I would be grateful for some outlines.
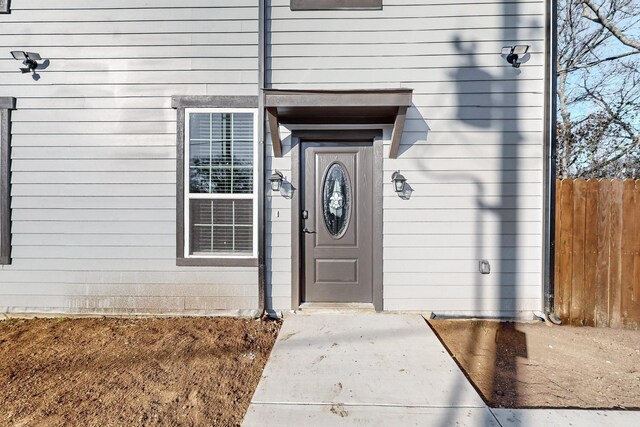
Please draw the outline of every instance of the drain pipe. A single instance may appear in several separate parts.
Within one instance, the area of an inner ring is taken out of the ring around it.
[[[258,124],[259,140],[257,157],[258,161],[259,186],[258,191],[258,225],[259,229],[258,236],[258,307],[256,313],[256,318],[261,318],[265,315],[266,307],[266,288],[267,284],[266,275],[266,244],[267,216],[265,210],[265,187],[264,183],[266,159],[265,141],[266,131],[264,99],[264,95],[261,89],[265,87],[266,73],[265,61],[266,55],[266,9],[265,0],[259,0],[259,9],[258,32],[259,36],[258,45],[258,73],[259,77],[258,88],[259,109],[258,116]]]
[[[545,64],[545,120],[544,151],[545,159],[544,182],[544,240],[543,263],[544,313],[534,311],[535,315],[558,325],[562,323],[561,319],[554,313],[555,285],[554,281],[556,244],[555,239],[556,183],[556,160],[557,156],[556,143],[557,132],[556,121],[557,99],[556,95],[557,91],[557,0],[546,0],[546,36],[545,49],[547,53]]]

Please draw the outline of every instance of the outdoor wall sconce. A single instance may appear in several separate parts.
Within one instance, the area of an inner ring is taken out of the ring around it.
[[[276,170],[275,171],[269,178],[271,190],[274,192],[279,192],[281,188],[284,178],[283,174],[280,171]]]
[[[39,65],[37,61],[39,61],[43,58],[37,53],[20,51],[12,51],[11,54],[15,60],[21,60],[26,67],[20,67],[20,71],[24,74],[31,72],[35,74],[35,71]]]
[[[394,188],[396,193],[401,194],[404,192],[406,181],[407,181],[405,177],[399,172],[401,171],[397,171],[393,173],[392,177],[392,181],[394,184]]]
[[[506,58],[506,61],[510,64],[515,68],[520,68],[521,63],[520,61],[524,55],[528,52],[529,45],[516,45],[514,46],[509,46],[503,47],[501,52],[502,56]]]

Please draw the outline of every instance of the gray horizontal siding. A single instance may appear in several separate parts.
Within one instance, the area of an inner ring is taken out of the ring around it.
[[[382,11],[290,11],[288,0],[273,0],[268,66],[271,87],[286,89],[336,89],[405,87],[414,89],[413,107],[409,109],[398,159],[388,159],[390,129],[385,127],[384,172],[384,307],[388,310],[428,310],[466,314],[501,314],[540,308],[541,289],[544,83],[544,1],[483,0],[465,3],[454,0],[385,0]],[[267,242],[272,289],[269,296],[275,308],[290,308],[290,202],[278,196],[267,198],[269,224]],[[499,54],[503,45],[530,44],[531,56],[520,70],[512,69]],[[276,168],[290,175],[290,142],[287,130],[282,128],[284,158],[275,158],[268,148],[267,177]],[[394,192],[389,178],[394,170],[401,170],[413,190],[410,200],[401,200]],[[478,259],[490,259],[492,275],[478,274]]]
[[[135,197],[115,197],[99,195],[100,196],[82,197],[12,197],[12,205],[13,209],[18,209],[22,208],[31,209],[103,209],[107,207],[111,209],[146,209],[169,208],[175,209],[176,201],[174,196],[168,197],[152,197],[142,194]]]
[[[87,56],[96,57],[93,48],[107,47],[114,51],[113,47],[126,47],[131,48],[137,46],[151,47],[156,46],[170,47],[176,50],[180,47],[191,49],[195,46],[204,45],[208,46],[227,45],[254,45],[258,34],[251,32],[239,33],[201,33],[131,34],[127,33],[113,34],[45,34],[30,34],[0,35],[0,45],[5,46],[16,44],[31,46],[44,46],[54,48],[59,46],[76,47],[86,47]],[[61,50],[63,56],[68,56],[69,52]],[[209,57],[212,52],[201,52]]]
[[[170,107],[172,95],[256,95],[258,91],[258,9],[256,0],[186,0],[182,1],[110,0],[100,2],[81,0],[12,0],[12,14],[0,16],[0,47],[4,49],[36,51],[51,62],[37,81],[18,72],[16,60],[0,58],[0,96],[15,96],[18,100],[12,128],[12,180],[13,264],[0,268],[0,311],[19,312],[211,314],[222,313],[249,314],[257,308],[258,268],[198,267],[177,267],[175,259],[176,205],[176,111]]]
[[[134,172],[137,170],[145,172],[152,171],[175,171],[175,159],[147,159],[141,160],[124,158],[126,159],[119,159],[108,160],[100,159],[92,159],[90,163],[80,159],[76,160],[58,159],[54,160],[46,159],[16,159],[12,164],[12,171],[36,171],[40,172],[57,171],[83,172],[108,171],[129,171]],[[70,153],[74,150],[70,149]]]
[[[178,83],[196,84],[210,79],[220,84],[255,84],[257,77],[257,71],[213,70],[195,70],[186,72],[157,70],[145,71],[117,71],[107,70],[108,77],[91,72],[78,71],[77,73],[57,72],[52,71],[47,73],[48,83],[53,84],[75,84],[79,80],[89,85],[94,84],[99,84],[104,82],[112,84],[165,84]],[[24,76],[13,73],[8,73],[2,77],[5,85],[32,85],[33,82],[23,78]]]
[[[158,47],[153,49],[145,48],[145,59],[125,58],[114,58],[107,64],[103,62],[96,52],[90,51],[94,58],[84,59],[64,59],[56,58],[56,67],[48,72],[54,77],[56,73],[61,74],[70,71],[80,73],[94,73],[102,71],[108,71],[113,73],[136,72],[139,76],[141,71],[152,72],[162,72],[166,74],[170,71],[205,71],[214,68],[219,70],[218,77],[224,76],[223,72],[234,71],[253,71],[255,67],[255,62],[252,58],[238,57],[233,61],[222,61],[218,58],[202,58],[192,59],[191,55],[197,56],[202,48],[168,47]],[[15,62],[3,59],[0,63],[0,73],[13,73],[15,69]],[[176,57],[166,58],[168,48]],[[128,50],[120,48],[118,53],[122,55]],[[242,54],[242,48],[236,54]],[[251,49],[243,49],[247,52],[251,52]],[[142,73],[141,78],[148,77]],[[136,54],[132,49],[131,56]],[[137,55],[141,54],[138,48]]]
[[[90,122],[95,121],[96,116],[103,118],[102,122],[175,122],[175,110],[169,109],[131,108],[125,110],[92,108],[94,109],[74,109],[69,108],[60,110],[40,109],[32,109],[15,112],[13,122]],[[512,107],[492,107],[480,108],[476,106],[464,106],[448,107],[442,106],[437,108],[418,108],[410,110],[407,115],[407,120],[423,120],[424,115],[430,117],[434,120],[490,120],[494,117],[499,116],[507,120],[511,117],[521,120],[542,120],[541,110],[540,106],[521,106],[516,113]]]
[[[135,313],[156,314],[200,315],[204,314],[239,315],[252,315],[255,311],[254,307],[245,308],[247,297],[234,297],[228,298],[217,296],[210,297],[196,296],[164,297],[154,296],[102,296],[98,297],[85,295],[76,296],[70,295],[59,296],[43,295],[23,295],[14,294],[7,296],[3,296],[0,308],[3,312],[19,312],[40,313],[47,312],[58,313],[62,312],[67,313],[92,314],[96,313],[109,314]],[[148,295],[149,289],[140,289]]]
[[[27,276],[21,271],[13,269],[5,269],[2,276],[9,283],[40,283],[44,285],[48,283],[55,284],[85,284],[100,285],[105,284],[130,285],[133,290],[136,285],[153,284],[174,285],[178,283],[210,285],[213,272],[218,283],[224,285],[231,285],[241,287],[246,285],[238,285],[235,281],[249,285],[253,279],[255,272],[249,269],[228,267],[222,268],[187,267],[175,268],[169,266],[169,270],[151,271],[121,271],[101,272],[89,270],[76,270],[64,275],[57,274],[57,269],[46,270],[42,269],[36,270]],[[175,287],[178,292],[180,287]]]
[[[283,19],[273,22],[273,32],[309,32],[336,31],[340,32],[361,31],[407,31],[422,30],[426,27],[433,31],[444,29],[474,29],[495,28],[497,19],[505,15],[496,14],[492,15],[479,13],[475,16],[468,12],[474,9],[463,4],[456,7],[452,5],[450,9],[457,9],[460,16],[414,16],[402,18],[378,18],[372,17],[368,19],[358,17],[346,18],[341,16],[338,20],[335,14],[330,18],[321,19],[315,17],[307,19]],[[528,18],[530,28],[544,28],[543,8],[537,8],[541,14],[526,14],[522,16]],[[388,13],[388,8],[380,13]],[[487,4],[478,7],[486,8]],[[536,10],[534,5],[530,10]],[[513,24],[515,28],[515,19]]]
[[[171,19],[174,9],[156,9],[163,12],[161,16],[153,20],[117,20],[105,21],[101,20],[99,10],[80,11],[76,16],[77,21],[52,21],[46,20],[38,22],[36,32],[31,17],[34,11],[26,11],[12,10],[3,23],[3,35],[32,33],[41,34],[122,34],[181,33],[229,33],[256,32],[257,9],[245,8],[244,19],[198,19],[195,14],[193,19]],[[54,13],[53,9],[44,10],[44,14]],[[127,14],[121,11],[120,15],[126,18]],[[72,15],[72,12],[65,12]]]
[[[255,0],[183,0],[178,4],[173,0],[154,0],[152,3],[147,0],[120,0],[98,1],[76,0],[57,0],[55,6],[57,10],[105,9],[118,9],[127,10],[133,8],[142,9],[167,8],[171,9],[180,8],[194,9],[212,7],[236,7],[255,8]],[[39,10],[52,8],[50,0],[12,0],[12,10]]]
[[[469,3],[438,1],[421,4],[417,2],[410,4],[406,2],[399,4],[390,4],[385,1],[383,5],[383,14],[380,10],[364,11],[359,10],[349,11],[341,11],[339,17],[344,20],[382,20],[387,21],[397,18],[414,19],[420,19],[427,23],[436,18],[449,18],[454,17],[458,18],[466,16],[476,17],[485,16],[498,16],[504,14],[504,2],[474,2],[483,6],[477,8],[469,7]],[[275,0],[272,3],[273,7],[271,19],[275,20],[292,21],[335,20],[337,15],[335,11],[307,11],[291,13],[283,1]],[[537,15],[541,12],[535,3],[521,2],[517,9],[521,15]]]
[[[482,223],[485,222],[491,222],[491,216],[479,216],[475,209],[434,209],[430,207],[425,209],[424,216],[416,220],[416,222],[445,222],[458,221]],[[531,208],[529,209],[520,208],[516,209],[505,209],[505,215],[517,216],[521,221],[533,221],[537,222],[541,221],[542,213],[538,208]],[[404,208],[385,209],[385,223],[402,222],[406,222],[406,214]],[[288,210],[279,210],[279,216],[272,218],[271,223],[283,223],[288,224],[291,219],[291,212]],[[278,229],[272,229],[270,230],[275,233]]]
[[[14,172],[12,176],[12,181],[16,184],[36,184],[44,182],[51,179],[58,184],[153,184],[175,184],[176,180],[175,172],[122,172],[118,173],[100,172],[87,172],[80,174],[64,171],[62,172]]]

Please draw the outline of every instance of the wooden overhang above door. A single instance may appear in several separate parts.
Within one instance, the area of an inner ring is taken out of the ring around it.
[[[393,128],[389,157],[396,159],[404,126],[407,110],[412,104],[412,89],[401,88],[397,89],[352,90],[292,90],[264,89],[265,103],[269,124],[272,143],[275,157],[282,157],[282,148],[279,125],[350,124],[360,125],[377,124],[383,125],[392,124]]]

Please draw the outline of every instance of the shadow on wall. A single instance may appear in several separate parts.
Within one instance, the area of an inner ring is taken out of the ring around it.
[[[35,71],[38,70],[46,70],[50,65],[50,61],[49,59],[45,59],[42,63],[37,65],[36,69],[32,72],[32,79],[35,81],[39,81],[41,77],[41,75]]]
[[[281,140],[282,152],[282,156],[283,158],[287,156],[290,152],[292,148],[292,140],[291,135],[287,136]],[[270,138],[267,142],[267,143],[271,148],[272,146]]]
[[[515,312],[518,308],[518,289],[520,257],[519,246],[521,228],[519,222],[519,149],[522,139],[519,128],[519,85],[516,79],[520,71],[506,65],[496,68],[496,73],[491,73],[478,64],[478,43],[474,41],[465,41],[456,35],[452,41],[461,61],[458,68],[452,72],[451,79],[455,85],[456,108],[455,119],[475,135],[469,146],[458,146],[464,157],[488,164],[462,172],[463,168],[454,166],[453,170],[460,171],[457,176],[452,176],[454,182],[473,183],[476,190],[474,232],[469,238],[476,241],[467,243],[475,248],[475,262],[489,258],[492,268],[491,274],[476,274],[474,282],[474,309],[479,312],[488,308],[502,316]],[[517,358],[527,356],[526,340],[524,336],[518,349],[494,355],[495,364],[499,363],[517,376]],[[505,39],[509,39],[511,30],[517,27],[518,4],[504,5],[504,17]],[[470,354],[477,353],[478,336],[472,336],[468,341],[466,351]],[[504,392],[497,389],[496,370],[494,365],[492,393]],[[452,393],[451,406],[456,406],[456,393]],[[516,403],[518,393],[517,384],[513,391]],[[490,223],[491,231],[487,232],[487,219]],[[497,304],[489,302],[489,298],[497,300]],[[448,420],[444,419],[441,425],[447,425]],[[488,167],[492,163],[496,167]]]
[[[452,41],[459,57],[464,61],[452,74],[451,79],[456,82],[457,110],[457,118],[468,125],[482,129],[487,129],[491,128],[493,120],[492,114],[492,108],[495,104],[494,99],[494,85],[493,76],[486,71],[480,68],[475,59],[475,55],[478,51],[476,42],[463,42],[457,34]],[[484,114],[478,114],[480,108],[489,110]],[[480,102],[479,94],[482,98],[482,102]]]
[[[398,156],[399,158],[416,144],[428,142],[430,127],[418,108],[413,103],[409,110],[408,108],[404,131],[402,137],[401,144],[398,150]],[[387,138],[390,139],[390,134]]]

